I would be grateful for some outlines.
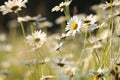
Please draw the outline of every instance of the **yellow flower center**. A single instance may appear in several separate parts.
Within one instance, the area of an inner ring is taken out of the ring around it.
[[[90,20],[85,20],[83,26],[87,27],[90,26]]]
[[[86,27],[90,26],[90,23],[84,23],[83,25]]]
[[[38,42],[40,41],[40,38],[34,38],[36,39],[33,41]]]
[[[72,72],[71,68],[67,68],[66,67],[65,72],[68,73]]]
[[[77,23],[73,23],[71,27],[72,30],[75,30],[78,26],[78,24]]]
[[[18,5],[14,5],[16,6],[11,7],[11,10],[15,11],[16,10],[20,7]]]

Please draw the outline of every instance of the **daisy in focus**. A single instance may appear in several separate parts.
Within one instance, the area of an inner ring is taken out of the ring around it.
[[[81,26],[82,22],[78,17],[79,16],[73,16],[69,21],[68,23],[67,21],[67,25],[65,29],[67,31],[68,31],[66,35],[68,36],[72,36],[70,35],[75,36],[76,33],[80,31]]]
[[[64,9],[68,6],[69,6],[72,1],[68,1],[66,2],[62,2],[58,5],[60,6],[56,6],[52,8],[52,12],[57,11],[61,11],[62,13]]]
[[[96,21],[97,23],[97,16],[90,14],[92,15],[87,16],[82,18],[82,26],[83,28],[87,28],[91,30],[95,29],[96,25],[97,27]]]
[[[10,12],[15,12],[16,13],[20,10],[21,10],[22,7],[26,7],[25,3],[29,2],[27,1],[29,0],[7,0],[9,1],[4,3],[5,5],[0,6],[0,11],[2,11],[3,15],[4,15]]]
[[[46,33],[42,32],[42,30],[38,31],[36,31],[30,35],[29,35],[26,37],[27,41],[32,48],[33,46],[33,49],[37,49],[41,47],[46,41]]]

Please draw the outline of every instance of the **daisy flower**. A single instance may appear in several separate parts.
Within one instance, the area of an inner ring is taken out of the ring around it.
[[[66,1],[68,2],[62,2],[58,5],[60,6],[56,6],[52,8],[52,12],[57,11],[61,11],[62,12],[65,8],[66,7],[70,5],[71,1]]]
[[[99,42],[92,43],[94,44],[89,47],[84,49],[87,51],[91,53],[95,50],[98,49],[102,48],[103,45],[98,41]]]
[[[10,12],[15,12],[16,13],[20,10],[21,10],[22,7],[26,7],[25,3],[29,2],[27,1],[29,0],[7,0],[9,1],[4,3],[5,5],[0,6],[0,11],[2,11],[3,15],[4,15]]]
[[[88,28],[88,29],[92,30],[97,26],[96,21],[97,23],[97,16],[91,14],[91,15],[84,17],[83,16],[82,23],[82,27],[84,28]]]
[[[45,22],[40,22],[38,25],[38,26],[40,29],[50,27],[54,26],[53,25],[53,23],[49,21],[43,21]]]
[[[75,73],[77,69],[77,67],[73,67],[69,66],[70,67],[66,67],[64,70],[67,75],[71,75],[75,74]]]
[[[36,31],[30,35],[29,35],[26,37],[27,41],[32,48],[33,46],[33,49],[37,49],[41,47],[46,41],[46,33],[42,32],[42,30],[38,31]]]
[[[99,7],[103,9],[103,10],[108,9],[112,7],[119,6],[120,5],[120,1],[119,0],[115,0],[115,1],[108,3],[109,2],[105,2],[105,4],[100,4]]]
[[[65,16],[61,16],[57,18],[55,22],[57,24],[61,24],[65,22],[66,21],[66,17]]]
[[[67,31],[68,31],[66,35],[68,36],[73,35],[71,36],[75,36],[76,32],[79,32],[80,30],[82,21],[77,17],[79,16],[73,16],[69,21],[68,23],[67,21],[67,25],[65,29]]]
[[[18,22],[39,22],[47,19],[45,18],[40,15],[37,16],[33,16],[35,17],[28,16],[20,17],[17,18]]]
[[[120,16],[120,10],[115,10],[117,11],[114,11],[112,15],[108,15],[108,19],[109,19],[113,17],[113,18],[119,16]]]
[[[63,46],[63,42],[62,42],[58,44],[56,44],[55,50],[58,51],[59,51],[62,46]]]
[[[0,33],[0,42],[3,42],[7,40],[7,35],[4,33]]]
[[[45,80],[52,79],[55,77],[53,76],[49,75],[47,76],[43,76],[39,79],[41,80]]]

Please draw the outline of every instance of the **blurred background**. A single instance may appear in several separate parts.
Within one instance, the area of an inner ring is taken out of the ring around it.
[[[19,11],[20,16],[27,16],[25,15],[34,16],[38,16],[36,15],[41,14],[42,16],[47,18],[47,20],[53,23],[53,26],[51,28],[47,28],[49,32],[55,32],[58,28],[59,30],[59,25],[55,24],[55,19],[56,19],[60,16],[64,15],[63,12],[51,12],[51,9],[55,6],[59,4],[61,2],[65,0],[28,0],[28,4],[27,2],[26,6],[27,4],[27,8],[25,8],[21,11]],[[77,14],[82,13],[89,14],[93,13],[94,14],[96,13],[91,9],[91,5],[92,6],[96,4],[99,4],[101,2],[105,2],[105,0],[72,0],[72,3],[70,5],[70,12],[71,16]],[[16,14],[12,13],[9,13],[3,16],[1,12],[0,13],[0,32],[9,32],[9,27],[8,23],[9,24],[11,20],[15,20],[16,18]],[[5,1],[8,1],[6,0],[0,0],[0,5],[3,5]]]

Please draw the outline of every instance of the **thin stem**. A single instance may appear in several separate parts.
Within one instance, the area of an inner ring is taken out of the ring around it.
[[[96,51],[94,51],[99,63],[100,65],[101,63],[101,62],[99,57]]]
[[[39,53],[38,54],[43,61],[44,59],[39,50],[35,50]],[[52,74],[53,74],[52,70],[50,68],[46,62],[45,61],[46,66],[49,70],[51,73]]]
[[[21,20],[20,24],[23,35],[23,36],[25,40],[26,36],[24,26],[22,21]],[[17,13],[18,18],[19,16],[19,14]]]
[[[34,27],[32,23],[31,24],[31,30],[32,34],[34,31]]]

